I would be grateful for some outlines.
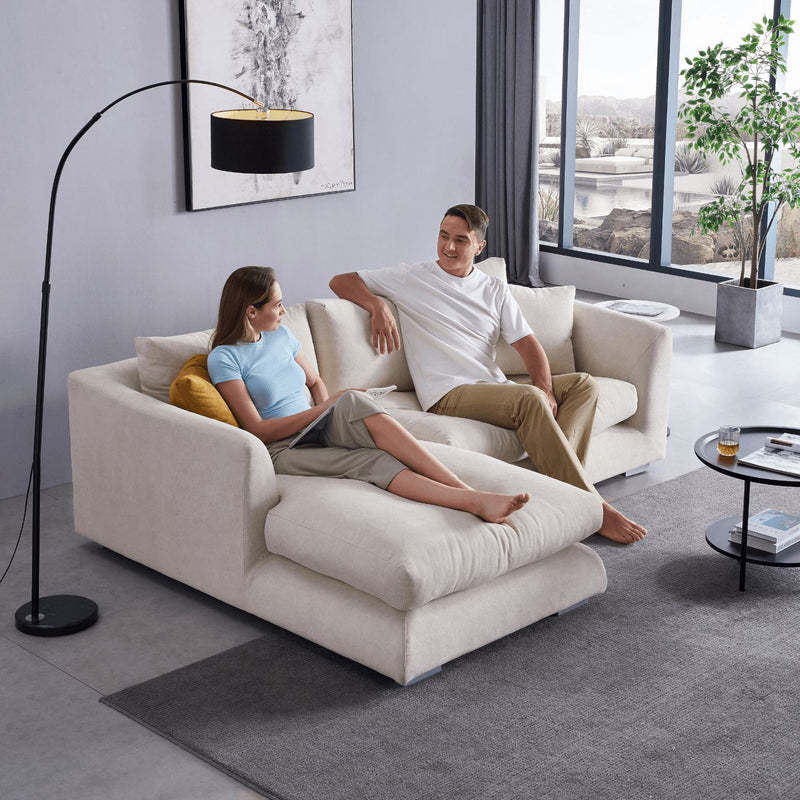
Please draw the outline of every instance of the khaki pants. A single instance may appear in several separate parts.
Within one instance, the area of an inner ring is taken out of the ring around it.
[[[478,383],[461,385],[450,391],[428,410],[434,413],[478,420],[516,431],[534,466],[541,473],[583,489],[597,493],[583,469],[588,450],[590,435],[599,393],[596,381],[585,372],[553,376],[553,387],[558,406],[557,417],[553,416],[543,390],[530,385],[509,383],[505,384]]]

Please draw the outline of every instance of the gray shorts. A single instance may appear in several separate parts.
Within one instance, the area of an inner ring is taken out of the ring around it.
[[[287,446],[293,437],[286,438],[267,445],[276,473],[290,475],[347,478],[366,481],[385,490],[399,472],[407,468],[403,463],[376,446],[362,419],[377,413],[385,413],[381,405],[364,392],[348,391],[337,400],[321,434],[319,445],[304,445],[291,449]]]

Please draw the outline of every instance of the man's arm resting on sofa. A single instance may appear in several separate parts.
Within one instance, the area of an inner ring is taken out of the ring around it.
[[[390,353],[400,349],[400,336],[396,320],[383,299],[370,291],[356,272],[337,275],[329,283],[330,289],[341,299],[349,300],[369,312],[371,317],[372,343],[373,347],[381,353]]]

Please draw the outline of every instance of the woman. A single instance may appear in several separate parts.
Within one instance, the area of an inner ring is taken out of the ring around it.
[[[212,339],[208,363],[209,375],[242,427],[266,442],[276,473],[312,476],[343,477],[364,480],[407,499],[469,512],[486,521],[500,523],[530,500],[527,493],[511,495],[477,491],[467,486],[423,447],[372,398],[360,389],[343,390],[330,397],[323,381],[300,350],[299,340],[280,323],[285,312],[280,287],[271,268],[250,266],[237,269],[227,279],[221,297],[217,326]],[[288,447],[291,439],[333,405],[319,437],[319,446]],[[316,405],[310,406],[303,390],[305,384]]]

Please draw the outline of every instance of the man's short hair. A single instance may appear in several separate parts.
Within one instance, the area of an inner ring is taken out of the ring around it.
[[[485,240],[489,224],[489,218],[485,211],[475,205],[465,204],[460,204],[450,208],[445,212],[444,217],[451,216],[460,217],[466,221],[470,231],[474,231],[480,241]]]

